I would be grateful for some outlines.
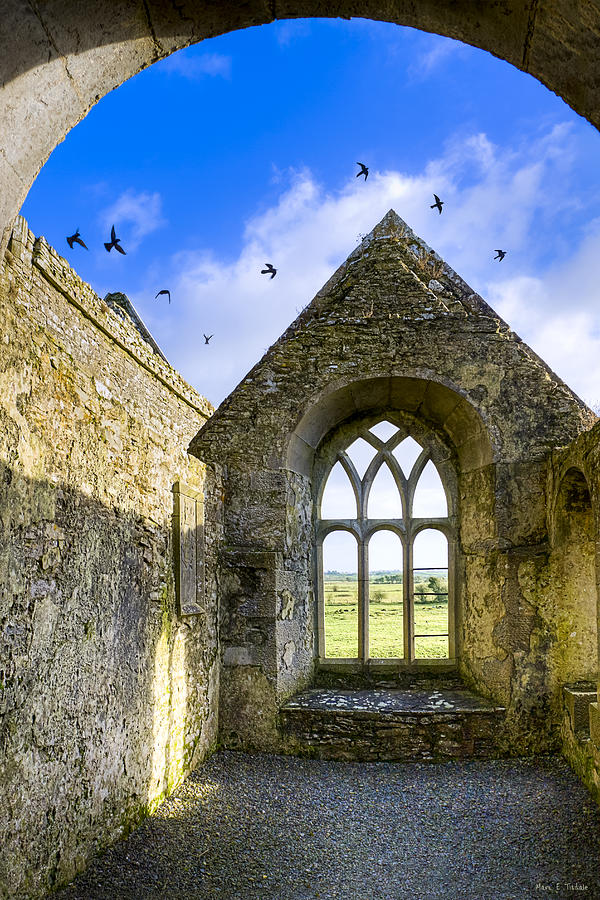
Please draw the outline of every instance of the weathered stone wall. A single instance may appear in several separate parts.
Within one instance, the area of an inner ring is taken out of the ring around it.
[[[462,479],[461,494],[467,504],[468,523],[461,533],[463,557],[463,600],[459,608],[462,648],[460,665],[467,682],[481,692],[507,707],[507,722],[517,749],[527,752],[545,752],[556,746],[555,720],[551,716],[551,697],[553,689],[545,640],[544,593],[541,586],[549,579],[545,484],[547,469],[547,459],[539,458],[508,463],[499,462],[478,472],[476,481],[469,477]]]
[[[459,531],[457,641],[460,670],[471,686],[507,708],[507,725],[524,750],[545,749],[554,740],[548,712],[551,687],[542,630],[543,595],[539,593],[548,559],[545,491],[549,455],[554,448],[566,445],[594,422],[594,416],[486,303],[394,214],[390,212],[345,262],[293,324],[223,404],[192,443],[191,450],[201,458],[226,465],[225,539],[231,556],[224,569],[223,607],[235,609],[236,629],[224,621],[225,663],[222,700],[223,736],[235,730],[236,746],[277,746],[275,711],[283,698],[304,683],[310,674],[307,657],[314,635],[313,603],[309,593],[314,577],[309,521],[312,514],[309,489],[316,451],[335,427],[363,416],[399,411],[421,420],[424,426],[442,435],[454,457],[459,488]],[[283,576],[292,573],[293,616],[284,616],[276,598]],[[235,554],[254,555],[262,562],[242,588],[229,589],[243,580]],[[292,519],[300,523],[295,551],[285,544]],[[247,610],[266,602],[260,619],[250,619]],[[291,483],[307,485],[292,497]],[[277,642],[292,627],[295,637]]]
[[[0,897],[34,897],[71,878],[102,847],[132,827],[213,747],[216,739],[219,659],[218,654],[215,553],[220,537],[220,474],[186,454],[187,443],[213,410],[141,338],[130,322],[109,309],[42,239],[36,240],[19,219],[0,271],[0,741]],[[178,481],[193,486],[205,499],[205,590],[199,615],[181,617],[176,606],[173,557],[173,484]]]
[[[600,687],[598,662],[599,584],[598,552],[600,545],[600,423],[581,435],[566,448],[553,454],[549,468],[547,489],[550,544],[548,575],[541,584],[545,617],[539,624],[540,641],[543,637],[551,675],[553,708],[558,711],[555,717],[560,724],[560,737],[564,755],[600,802],[600,716],[597,696],[580,711],[577,723],[564,707],[562,689],[565,684],[590,681]]]
[[[311,679],[313,672],[313,631],[314,605],[310,547],[311,529],[311,494],[309,480],[293,472],[256,474],[242,472],[231,464],[226,478],[226,500],[229,512],[221,562],[220,588],[221,638],[223,657],[220,685],[220,739],[227,746],[235,748],[274,750],[279,746],[276,719],[279,703]]]

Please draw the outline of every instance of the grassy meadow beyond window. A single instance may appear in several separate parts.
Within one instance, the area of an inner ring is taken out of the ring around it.
[[[370,658],[403,658],[403,576],[401,572],[373,572],[369,582]],[[324,576],[325,624],[325,650],[327,658],[356,658],[358,654],[357,634],[358,608],[357,574],[326,572]],[[423,572],[415,577],[415,630],[417,634],[429,634],[433,636],[415,639],[419,658],[443,658],[448,656],[448,637],[435,637],[448,631],[448,578],[432,571],[432,573]]]

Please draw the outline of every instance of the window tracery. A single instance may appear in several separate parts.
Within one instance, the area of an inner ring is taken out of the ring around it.
[[[398,424],[382,419],[373,424],[363,423],[351,428],[346,426],[328,442],[316,471],[315,531],[320,658],[365,662],[387,659],[410,665],[428,659],[454,659],[453,591],[456,490],[449,490],[453,472],[448,452],[437,437],[422,427],[415,428],[400,419]],[[375,581],[373,561],[381,557],[380,548],[386,541],[393,564]],[[351,551],[343,557],[334,545],[343,541]]]

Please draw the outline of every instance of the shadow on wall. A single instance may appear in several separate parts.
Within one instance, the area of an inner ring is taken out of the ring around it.
[[[217,644],[216,607],[182,621],[176,616],[172,564],[172,522],[156,522],[106,505],[64,483],[30,479],[3,465],[0,469],[0,513],[4,534],[0,549],[0,585],[3,602],[1,639],[0,820],[3,824],[0,870],[0,893],[7,897],[37,897],[71,879],[100,849],[128,831],[171,790],[213,746],[216,738]]]

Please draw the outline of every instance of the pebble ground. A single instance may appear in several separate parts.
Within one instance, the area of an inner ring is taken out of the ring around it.
[[[352,763],[221,752],[209,759],[132,835],[109,850],[67,889],[54,896],[64,900],[125,900],[131,898],[157,898],[240,900],[383,900],[472,898],[476,900],[520,900],[531,897],[600,898],[600,809],[563,761],[553,757],[514,760],[431,763]]]

